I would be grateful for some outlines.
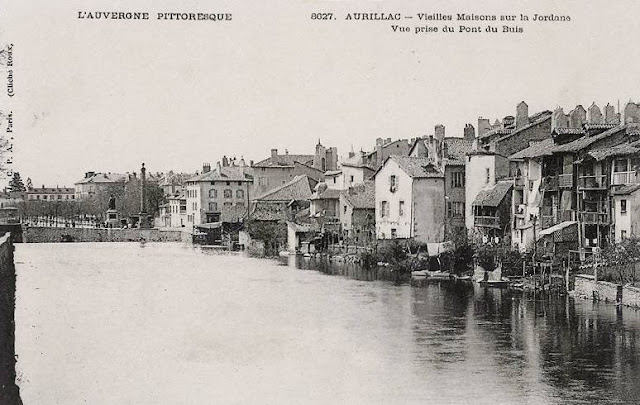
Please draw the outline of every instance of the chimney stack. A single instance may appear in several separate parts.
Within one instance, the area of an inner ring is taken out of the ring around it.
[[[202,170],[203,173],[207,173],[210,172],[211,168],[210,164],[208,163],[203,163]]]
[[[516,112],[516,129],[522,128],[523,127],[529,124],[529,122],[528,105],[523,101],[522,101],[517,105]]]
[[[471,140],[471,141],[475,139],[475,129],[472,124],[468,123],[465,125],[464,132],[464,139],[467,140]]]
[[[594,124],[600,124],[604,121],[603,120],[602,114],[600,109],[594,102],[589,108],[587,112],[587,118],[589,123]]]
[[[221,174],[222,172],[222,165],[220,161],[219,161],[215,164],[217,164],[217,170],[218,174]]]
[[[435,132],[434,134],[436,139],[440,141],[441,141],[444,139],[445,135],[445,126],[441,124],[439,124],[435,126]]]
[[[271,158],[274,164],[275,162],[276,164],[278,154],[278,150],[274,148],[272,149],[271,150]]]
[[[490,120],[485,118],[479,117],[478,120],[478,137],[480,137],[487,133],[491,130],[491,125]]]

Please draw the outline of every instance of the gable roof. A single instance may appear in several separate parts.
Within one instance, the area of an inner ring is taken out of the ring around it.
[[[482,206],[497,207],[502,201],[513,186],[513,181],[509,180],[503,180],[497,182],[494,186],[488,189],[484,189],[479,192],[474,201],[472,205],[477,206]]]
[[[429,158],[391,155],[385,161],[381,167],[375,174],[374,177],[385,166],[389,160],[395,161],[401,169],[411,177],[414,178],[441,178],[445,176],[433,163]]]
[[[309,177],[305,175],[301,175],[295,177],[290,181],[275,189],[268,192],[261,196],[254,199],[260,201],[283,202],[288,202],[292,200],[309,200],[312,195],[312,188]]]
[[[588,147],[597,141],[604,139],[621,131],[625,130],[626,126],[624,125],[620,125],[605,131],[597,135],[591,136],[584,136],[580,138],[562,145],[558,145],[553,149],[553,153],[577,152]]]
[[[640,184],[636,183],[638,184],[633,184],[625,185],[621,187],[614,191],[613,192],[612,194],[617,195],[629,195],[640,189]]]
[[[512,132],[497,139],[497,142],[500,142],[516,135],[517,134],[551,119],[551,115],[552,115],[551,111],[543,111],[535,115],[530,117],[530,123],[520,128],[513,129]]]
[[[624,143],[611,147],[604,148],[592,150],[586,154],[591,157],[597,161],[603,160],[609,157],[618,156],[640,155],[640,140],[632,143]]]
[[[314,193],[314,194],[310,199],[314,200],[327,199],[338,199],[340,198],[341,190],[334,189],[330,188],[326,188],[326,189],[319,193]]]
[[[187,179],[188,182],[198,182],[221,181],[252,181],[252,176],[248,172],[249,167],[234,166],[220,167],[220,173],[217,168],[208,172],[199,174]]]

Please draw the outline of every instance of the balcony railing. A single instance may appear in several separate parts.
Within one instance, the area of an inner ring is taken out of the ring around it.
[[[614,172],[612,178],[612,185],[616,185],[631,184],[640,183],[640,175],[635,171],[630,171],[628,172]]]
[[[590,175],[586,176],[580,176],[578,180],[578,189],[585,190],[594,190],[605,189],[607,188],[606,179],[607,175]]]
[[[603,212],[580,212],[579,215],[580,221],[584,223],[589,224],[608,225],[610,222],[610,218],[609,213]]]
[[[572,173],[568,173],[566,174],[562,174],[558,175],[558,186],[561,188],[572,188],[573,186],[573,175]]]
[[[487,227],[496,228],[500,229],[501,228],[500,224],[499,217],[491,216],[475,216],[474,221],[474,225],[478,227]]]

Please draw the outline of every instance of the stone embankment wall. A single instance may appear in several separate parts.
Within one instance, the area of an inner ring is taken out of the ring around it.
[[[136,229],[80,228],[31,227],[24,227],[23,232],[23,242],[30,243],[80,242],[123,242],[132,241],[137,242],[143,239],[150,242],[166,242],[183,241],[184,236],[182,231],[176,230],[148,229]]]
[[[14,248],[8,232],[0,238],[0,404],[22,404],[20,397],[18,385],[16,385],[15,356],[15,314],[16,278],[13,252]]]
[[[622,304],[628,306],[633,307],[640,308],[640,288],[633,287],[629,286],[624,286],[623,291]]]
[[[623,286],[613,283],[601,281],[596,282],[594,276],[590,275],[576,275],[575,280],[575,287],[574,291],[575,295],[594,300],[615,303],[620,303],[626,306],[640,308],[640,288],[629,286]]]

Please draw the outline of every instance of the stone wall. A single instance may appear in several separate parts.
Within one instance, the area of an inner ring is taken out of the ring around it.
[[[625,286],[623,289],[622,304],[628,306],[633,307],[640,308],[640,288],[633,287],[629,286]]]
[[[22,404],[20,397],[18,385],[16,385],[15,358],[15,319],[14,314],[15,306],[16,276],[14,262],[13,245],[10,238],[10,234],[8,232],[0,238],[0,404]]]
[[[613,303],[616,303],[618,295],[618,291],[619,285],[613,283],[601,281],[596,282],[594,276],[581,274],[575,276],[575,284],[574,291],[576,295],[595,300]]]
[[[183,241],[183,231],[154,229],[130,229],[86,228],[66,228],[44,227],[24,227],[23,232],[23,241],[27,243],[77,242],[121,242],[132,241],[137,242],[141,240],[157,242],[166,242]]]

